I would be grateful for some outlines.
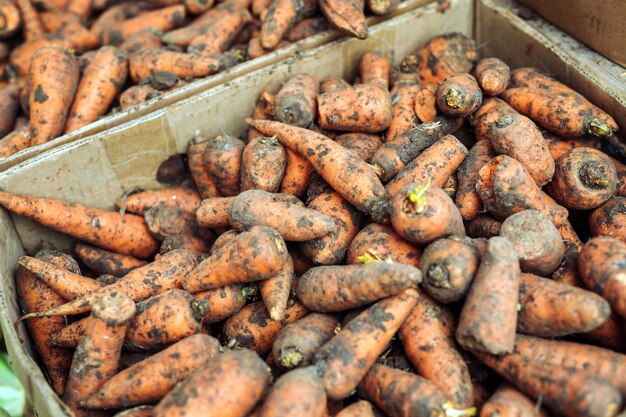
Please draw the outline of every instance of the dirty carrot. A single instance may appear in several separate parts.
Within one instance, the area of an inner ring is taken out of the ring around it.
[[[542,409],[538,409],[534,400],[507,383],[503,383],[493,394],[481,408],[480,417],[489,417],[494,416],[511,417],[515,416],[520,417],[548,417]]]
[[[31,0],[16,0],[15,3],[20,11],[22,25],[23,29],[24,37],[27,42],[40,39],[44,36],[44,32],[39,15],[39,14],[32,4]]]
[[[85,265],[94,271],[101,274],[108,274],[121,277],[125,275],[134,269],[146,265],[146,261],[140,260],[128,255],[123,255],[101,249],[80,243],[75,246],[74,250],[76,254]]]
[[[222,53],[228,50],[237,35],[241,30],[252,18],[252,17],[247,9],[241,9],[228,14],[215,22],[206,30],[206,33],[196,37],[190,42],[187,51],[193,55],[205,57],[210,57],[214,54]]]
[[[346,261],[347,264],[356,264],[365,263],[371,257],[377,257],[383,260],[391,259],[393,263],[409,265],[417,268],[420,266],[421,250],[413,245],[405,241],[390,227],[372,223],[362,229],[352,240],[347,250]]]
[[[159,36],[158,32],[152,29],[148,28],[135,33],[118,45],[118,48],[128,56],[146,51],[152,49],[159,49],[162,45],[161,39]]]
[[[195,236],[183,234],[170,236],[163,240],[159,251],[160,255],[176,249],[182,249],[190,251],[200,256],[205,257],[210,251],[210,241],[206,242],[200,238]]]
[[[124,111],[161,95],[162,93],[149,84],[145,84],[141,85],[135,85],[130,87],[119,95],[120,110]]]
[[[178,207],[165,205],[159,205],[145,210],[144,217],[147,225],[150,231],[155,238],[162,241],[168,237],[180,234],[186,234],[195,235],[198,231],[198,227],[193,213],[189,213]]]
[[[196,211],[196,218],[199,226],[207,228],[222,228],[230,226],[229,215],[229,211],[234,201],[238,197],[216,197],[212,198],[203,199]]]
[[[600,140],[598,137],[588,136],[577,138],[563,138],[546,131],[542,132],[543,135],[553,159],[556,161],[567,152],[572,149],[582,147],[598,149]]]
[[[138,406],[136,407],[130,408],[119,412],[113,415],[113,417],[153,417],[153,412],[154,406]]]
[[[415,94],[414,101],[414,112],[416,116],[422,123],[426,123],[432,120],[437,116],[436,97],[436,93],[437,85],[433,84],[428,84],[418,88]]]
[[[220,63],[217,58],[207,57],[199,57],[186,53],[162,49],[153,49],[129,56],[129,73],[133,81],[137,83],[159,71],[165,71],[174,74],[180,78],[192,77],[193,78],[204,77],[218,72],[220,68]]]
[[[282,376],[274,383],[263,404],[260,411],[260,417],[289,416],[316,417],[323,417],[326,413],[326,394],[314,367],[309,367],[293,370],[288,372]]]
[[[424,84],[439,84],[451,76],[461,73],[466,73],[471,70],[477,58],[477,53],[475,43],[473,40],[460,33],[452,33],[444,35],[436,36],[430,40],[416,52],[418,58],[419,68],[419,74]]]
[[[359,69],[361,77],[361,83],[366,84],[378,84],[383,86],[388,89],[390,82],[390,74],[391,70],[389,61],[382,52],[375,51],[371,51],[366,53],[361,57]]]
[[[210,140],[205,149],[204,158],[205,168],[215,183],[221,195],[226,197],[238,195],[240,190],[240,177],[242,162],[242,155],[245,145],[239,138],[225,134],[221,134]]]
[[[257,290],[253,287],[242,284],[231,284],[216,289],[195,293],[194,296],[201,306],[201,308],[207,312],[203,320],[204,325],[217,322],[227,319],[236,313],[244,307],[247,301],[247,295],[253,293]]]
[[[280,192],[295,195],[293,196],[300,197],[305,193],[309,185],[311,173],[313,172],[313,168],[306,158],[288,148],[285,148],[286,154],[286,165],[280,186]]]
[[[365,400],[359,400],[354,403],[346,407],[339,412],[335,417],[374,417],[375,415],[371,403]]]
[[[320,8],[330,24],[333,27],[342,33],[360,39],[365,39],[368,35],[364,12],[364,0],[342,0],[338,1],[320,0],[319,3]]]
[[[589,217],[589,225],[592,236],[609,236],[620,240],[626,244],[626,197],[614,197],[599,207],[592,211]]]
[[[274,98],[273,111],[273,115],[276,120],[291,125],[307,128],[314,122],[317,114],[316,98],[319,91],[319,82],[315,77],[305,74],[299,74],[290,78],[281,88]]]
[[[220,193],[215,182],[212,178],[204,161],[204,156],[206,148],[209,144],[209,139],[205,139],[198,137],[194,137],[189,143],[187,150],[188,164],[192,179],[195,184],[202,199],[206,199],[220,196]]]
[[[467,73],[461,73],[448,78],[438,86],[436,94],[438,108],[445,114],[452,117],[461,117],[469,115],[473,113],[480,107],[482,100],[482,93],[475,78]]]
[[[496,120],[503,116],[515,114],[519,114],[507,103],[499,98],[489,97],[483,100],[482,104],[477,111],[468,117],[468,120],[473,129],[477,142],[489,138],[487,135],[492,127]]]
[[[211,247],[210,255],[216,254],[219,250],[229,242],[235,238],[239,233],[235,230],[231,229],[226,231],[220,235],[215,241]]]
[[[335,141],[356,155],[361,159],[367,162],[369,162],[371,158],[382,144],[380,136],[375,134],[355,133],[346,133],[335,137]]]
[[[0,2],[0,37],[4,38],[12,36],[19,28],[22,23],[22,19],[20,13],[20,11],[14,2],[8,0],[4,0]],[[40,34],[43,35],[43,32]]]
[[[118,44],[129,37],[133,34],[146,28],[150,28],[163,31],[168,31],[182,25],[184,21],[186,13],[184,5],[174,5],[172,6],[141,13],[137,16],[114,24],[108,28],[104,38],[104,43]]]
[[[491,96],[497,96],[503,92],[508,86],[510,79],[510,68],[502,61],[496,58],[485,58],[478,62],[474,71],[474,74],[484,94]]]
[[[487,163],[496,156],[490,141],[488,140],[480,140],[475,143],[469,151],[467,157],[461,164],[458,169],[458,189],[455,198],[455,203],[460,213],[464,220],[471,220],[475,218],[484,210],[483,202],[476,191],[476,186],[479,170]]]
[[[292,257],[288,256],[286,261],[278,274],[274,276],[261,281],[257,285],[262,298],[272,320],[277,321],[281,321],[284,317],[289,297],[291,293],[291,288],[294,277],[294,269]]]
[[[19,108],[19,94],[20,90],[17,84],[10,84],[1,90],[0,91],[0,138],[3,138],[10,133],[14,128]]]
[[[293,0],[272,0],[263,19],[261,30],[261,45],[267,49],[271,49],[277,46],[280,40],[284,37],[286,33],[296,22],[306,2],[297,2]]]
[[[180,208],[187,212],[194,213],[200,205],[202,200],[198,192],[191,188],[176,187],[166,188],[158,190],[152,190],[142,191],[126,195],[116,200],[116,207],[130,213],[142,215],[146,209],[155,207],[161,205],[166,205]]]
[[[386,134],[386,142],[393,141],[399,135],[412,129],[416,125],[415,102],[415,96],[420,87],[412,83],[395,85],[391,92],[392,112],[392,119]]]
[[[6,136],[0,139],[0,158],[6,158],[29,147],[31,144],[31,133],[30,126],[29,124],[21,128],[10,133]]]
[[[350,87],[351,85],[341,77],[329,76],[323,80],[320,84],[320,93],[323,94],[327,93],[341,90]]]
[[[256,120],[265,120],[273,118],[274,104],[275,96],[267,91],[263,91],[259,96],[256,102],[252,118]],[[262,137],[263,135],[254,128],[249,128],[247,139],[248,142],[257,137]]]
[[[248,142],[242,153],[240,191],[255,190],[263,190],[269,192],[278,192],[283,178],[287,162],[287,158],[285,149],[276,138],[270,137],[258,137]]]
[[[297,42],[304,39],[314,35],[328,30],[329,26],[328,21],[323,17],[314,17],[310,18],[304,19],[297,23],[287,32],[286,39],[291,42]]]

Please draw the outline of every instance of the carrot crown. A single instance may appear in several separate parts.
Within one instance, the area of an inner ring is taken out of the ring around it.
[[[455,409],[453,403],[450,401],[448,401],[442,405],[442,409],[446,417],[459,417],[464,416],[471,417],[476,415],[477,411],[476,407],[472,407],[464,409]]]
[[[431,177],[428,177],[426,184],[416,187],[407,194],[408,199],[413,205],[414,210],[412,210],[418,214],[422,213],[428,208],[426,197],[426,192],[429,188],[431,183]]]
[[[445,99],[446,105],[451,108],[456,109],[461,108],[463,104],[463,95],[461,91],[457,90],[458,89],[451,88],[447,94],[446,93]]]
[[[376,250],[372,249],[368,249],[365,253],[357,258],[357,260],[364,264],[366,264],[378,262],[393,263],[391,256],[387,256],[387,259],[383,259],[383,258]]]
[[[594,116],[589,123],[588,130],[590,134],[595,135],[601,137],[610,137],[613,133],[611,129],[607,125],[604,121]]]

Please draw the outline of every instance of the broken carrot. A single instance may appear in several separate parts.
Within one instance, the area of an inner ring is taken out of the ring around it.
[[[474,74],[483,92],[489,96],[497,96],[503,92],[508,86],[510,79],[510,68],[502,61],[496,58],[484,58],[478,62],[474,71]]]

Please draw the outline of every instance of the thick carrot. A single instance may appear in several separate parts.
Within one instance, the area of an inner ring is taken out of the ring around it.
[[[335,141],[353,153],[366,162],[369,162],[371,158],[382,144],[380,136],[375,134],[353,133],[346,133],[335,137]]]
[[[267,135],[276,135],[277,139],[285,146],[307,158],[316,171],[343,197],[358,209],[371,215],[375,221],[382,221],[387,217],[389,206],[385,198],[384,188],[370,167],[363,161],[340,145],[322,135],[307,130],[270,121],[254,121],[247,118],[246,123]],[[332,169],[327,163],[332,160]]]
[[[294,270],[293,261],[289,255],[286,261],[278,274],[265,280],[260,281],[257,285],[262,298],[272,320],[277,321],[281,321],[284,317],[289,297],[291,293],[291,288],[294,277]]]
[[[617,184],[615,194],[617,196],[626,197],[626,165],[612,158],[611,159],[616,170],[617,176]]]
[[[457,349],[454,340],[454,320],[451,312],[444,306],[437,303],[424,294],[420,294],[417,304],[399,330],[399,336],[408,359],[415,368],[418,374],[434,383],[457,408],[464,408],[473,406],[473,386],[467,365]]]
[[[371,403],[365,400],[359,400],[341,410],[335,417],[375,417],[375,415]]]
[[[92,0],[69,0],[66,6],[67,11],[88,20],[92,10]]]
[[[399,294],[382,300],[373,305],[353,319],[335,336],[320,348],[315,354],[314,361],[322,378],[324,387],[329,398],[334,399],[342,399],[348,396],[357,386],[385,348],[417,302],[418,294],[415,289],[408,289]]]
[[[487,133],[487,137],[490,139],[494,152],[499,155],[507,155],[519,161],[527,170],[540,187],[549,182],[553,177],[555,170],[555,163],[551,156],[546,143],[541,133],[530,119],[522,115],[516,114],[501,116],[493,123]]]
[[[287,159],[285,149],[276,138],[264,137],[259,137],[248,142],[244,149],[242,154],[240,187],[242,191],[251,190],[264,190],[268,192],[278,192],[281,185],[287,163]]]
[[[319,91],[319,82],[315,77],[305,74],[299,74],[292,77],[284,84],[274,98],[273,113],[275,119],[283,123],[305,128],[308,128],[315,120],[317,113],[316,98]]]
[[[287,259],[288,253],[284,241],[275,230],[264,226],[256,226],[238,235],[232,240],[228,242],[215,253],[203,261],[192,271],[186,276],[183,282],[183,288],[192,293],[217,288],[229,284],[257,281],[268,278],[275,275],[280,271]]]
[[[296,416],[309,417],[321,417],[325,416],[326,410],[326,394],[314,367],[308,367],[290,371],[279,378],[273,385],[266,398],[260,411],[260,417]]]
[[[78,85],[79,71],[76,59],[67,51],[60,47],[53,46],[41,48],[33,54],[30,66],[28,82],[30,87],[29,105],[30,109],[31,145],[33,146],[45,143],[55,138],[61,134],[71,104]]]
[[[467,73],[461,73],[448,78],[438,86],[436,94],[438,108],[445,114],[451,117],[462,117],[467,116],[473,113],[480,107],[482,100],[482,93],[475,78],[471,75]]]
[[[595,375],[545,363],[516,354],[508,354],[501,356],[496,356],[480,352],[473,352],[479,359],[525,393],[533,397],[540,397],[545,404],[557,413],[570,417],[614,417],[619,411],[622,400],[620,392],[605,379]]]
[[[16,0],[15,3],[20,11],[24,37],[27,42],[40,39],[44,36],[44,31],[37,11],[30,0]]]
[[[341,90],[350,87],[349,83],[341,77],[329,76],[323,80],[320,84],[320,93],[323,94],[327,93]]]
[[[384,262],[374,262],[363,265],[333,266],[323,266],[312,268],[300,277],[296,291],[298,299],[310,310],[320,312],[332,312],[343,311],[360,307],[384,298],[398,294],[409,288],[415,288],[421,282],[422,274],[418,269],[411,266]]]
[[[446,183],[448,179],[467,157],[468,151],[466,147],[453,135],[448,135],[434,143],[416,158],[402,169],[398,173],[385,187],[388,196],[391,197],[411,183],[425,183],[430,177],[430,183],[435,186],[441,187]],[[444,159],[442,155],[446,156]]]
[[[65,326],[65,321],[63,317],[49,317],[27,320],[27,326],[36,351],[38,352],[46,372],[50,379],[52,387],[58,395],[63,395],[71,362],[71,353],[68,349],[54,347],[51,343],[51,335]],[[20,266],[17,270],[15,276],[15,284],[21,311],[26,314],[39,311],[44,311],[56,307],[65,303],[65,299],[47,285],[35,274]],[[42,261],[47,262],[76,273],[80,272],[77,263],[68,255],[52,251],[42,251],[35,256]]]
[[[483,202],[476,191],[476,186],[479,170],[487,163],[496,156],[490,141],[488,140],[479,140],[470,149],[466,159],[462,162],[458,169],[458,188],[455,199],[455,203],[460,213],[464,220],[471,220],[475,218],[484,210]]]
[[[168,237],[180,234],[198,235],[198,226],[193,213],[187,212],[177,206],[160,205],[145,210],[144,215],[145,220],[148,227],[153,236],[161,242]]]
[[[229,215],[229,211],[234,201],[238,197],[216,197],[212,198],[203,199],[196,211],[196,218],[199,226],[206,228],[222,228],[230,226]],[[247,192],[251,193],[252,191]]]
[[[319,5],[324,15],[332,27],[333,27],[343,34],[361,39],[365,39],[368,35],[364,12],[364,0],[342,0],[338,1],[320,0]]]
[[[553,273],[551,277],[556,281],[575,286],[582,287],[582,283],[578,277],[577,264],[577,259],[579,251],[582,249],[583,245],[569,221],[565,221],[558,229],[565,245],[565,249],[562,262]]]
[[[422,245],[427,244],[443,237],[456,236],[465,236],[462,219],[456,207],[450,197],[440,188],[426,183],[424,184],[409,184],[394,195],[391,200],[391,222],[394,229],[403,239]]]
[[[507,383],[503,383],[498,388],[483,406],[480,413],[480,417],[490,417],[494,416],[509,417],[547,417],[547,414],[540,408],[538,409],[534,401],[523,393]]]
[[[115,291],[120,292],[134,301],[140,301],[173,288],[179,288],[185,275],[194,268],[197,262],[196,257],[193,253],[181,250],[175,250],[161,256],[153,262],[132,271],[114,284],[102,288],[79,297],[61,306],[39,313],[35,313],[23,316],[20,320],[30,317],[39,317],[61,315],[75,315],[90,311],[93,304],[98,298]]]
[[[383,86],[388,89],[390,82],[390,74],[391,70],[389,60],[383,53],[376,51],[371,51],[366,53],[361,57],[359,69],[361,78],[361,83],[366,84],[378,84]]]
[[[187,51],[194,55],[210,58],[214,54],[218,54],[226,52],[230,47],[237,35],[252,18],[247,9],[241,9],[225,15],[220,19],[214,22],[205,32],[205,33],[194,38],[189,44]]]
[[[393,117],[391,102],[391,97],[387,88],[379,84],[361,84],[340,90],[319,95],[317,99],[318,107],[318,122],[320,127],[325,129],[355,132],[374,133],[385,131],[390,125]]]
[[[100,274],[108,274],[121,277],[125,275],[134,269],[146,265],[146,261],[140,260],[128,255],[123,255],[101,249],[80,243],[75,246],[74,251],[81,261],[91,269]]]
[[[626,197],[614,197],[593,211],[589,217],[589,225],[592,236],[607,236],[618,239],[626,243]]]
[[[132,79],[136,84],[143,79],[151,76],[158,71],[166,71],[174,74],[180,78],[192,77],[193,78],[204,77],[218,72],[220,68],[220,63],[218,59],[210,57],[199,57],[186,53],[162,49],[151,49],[140,53],[129,56],[129,72]]]
[[[157,31],[148,28],[135,33],[119,45],[118,48],[128,56],[146,51],[147,50],[160,48],[162,45],[161,39]]]
[[[210,245],[214,239],[208,242],[206,242],[200,238],[192,235],[182,234],[178,234],[166,238],[163,241],[160,248],[159,253],[163,254],[176,249],[182,249],[190,251],[203,258],[207,256],[210,251]]]
[[[74,355],[63,400],[72,410],[76,416],[89,416],[89,412],[81,408],[81,402],[93,394],[109,379],[116,373],[125,332],[129,321],[135,313],[135,306],[131,298],[118,291],[113,291],[99,297],[94,303],[92,312],[87,326]]]
[[[365,263],[371,257],[377,257],[384,260],[390,259],[393,263],[409,265],[418,268],[420,265],[420,260],[422,251],[409,243],[401,239],[399,235],[390,227],[372,223],[362,229],[352,240],[348,248],[346,259],[346,264],[356,264]]]
[[[612,312],[604,323],[596,329],[580,335],[582,338],[594,345],[601,346],[616,351],[623,352],[626,348],[626,335],[624,331],[624,324],[622,319],[616,314]]]
[[[31,146],[31,135],[30,124],[25,125],[27,126],[17,129],[0,139],[0,159],[9,157],[14,154]]]
[[[186,13],[184,5],[174,5],[151,11],[143,12],[135,17],[116,23],[109,27],[103,38],[104,44],[119,44],[133,34],[146,28],[150,28],[163,31],[168,31],[182,25],[184,21]]]
[[[308,208],[315,210],[331,218],[334,224],[329,233],[325,235],[309,241],[302,243],[300,248],[307,257],[315,263],[326,265],[338,264],[343,260],[350,242],[358,232],[362,223],[362,215],[338,193],[329,188],[322,192],[309,202]]]
[[[209,144],[209,140],[196,137],[189,141],[189,144],[187,150],[188,164],[191,176],[198,190],[198,192],[203,199],[211,198],[220,196],[220,193],[215,182],[212,178],[204,161],[204,156],[206,148]]]
[[[480,87],[484,93],[489,96],[497,96],[503,92],[508,86],[510,79],[510,67],[502,61],[496,58],[485,58],[477,63],[474,73]]]
[[[13,130],[19,109],[19,86],[16,84],[10,84],[0,90],[0,137],[4,138],[7,135]]]
[[[183,0],[183,4],[184,4],[188,12],[194,14],[199,14],[205,12],[210,9],[213,5],[214,1],[212,0]]]
[[[489,240],[486,253],[482,256],[480,265],[463,307],[456,332],[456,338],[460,345],[467,349],[478,350],[495,354],[507,353],[512,351],[515,338],[515,333],[519,280],[520,273],[518,260],[513,246],[507,239],[500,237],[494,237]]]
[[[284,318],[279,322],[271,320],[268,311],[262,301],[249,304],[227,320],[224,325],[223,330],[224,339],[229,347],[247,348],[256,351],[259,355],[264,356],[270,352],[275,339],[282,329],[288,324],[302,318],[307,315],[309,311],[301,304],[296,302],[287,308]]]
[[[545,214],[536,210],[524,210],[508,217],[502,224],[500,230],[500,235],[508,239],[513,245],[517,254],[521,268],[524,272],[528,272],[543,276],[548,276],[558,267],[562,260],[566,249],[559,231]]]
[[[220,134],[210,141],[205,149],[204,158],[205,168],[215,183],[221,195],[228,197],[238,195],[240,190],[240,176],[242,161],[242,155],[245,145],[239,138],[225,134]]]
[[[214,255],[224,246],[229,242],[235,238],[240,232],[231,229],[224,232],[220,234],[213,244],[211,248],[210,255]]]
[[[439,84],[451,76],[461,73],[470,71],[477,59],[477,53],[474,40],[470,39],[461,33],[451,33],[444,35],[436,36],[430,40],[421,48],[416,53],[419,65],[419,74],[424,84],[430,83],[435,84]]]
[[[488,134],[496,120],[503,116],[514,114],[519,114],[507,103],[499,98],[489,97],[483,100],[482,104],[477,111],[468,117],[469,122],[473,129],[477,141],[489,139]]]
[[[22,23],[22,19],[18,8],[15,3],[9,0],[4,0],[0,2],[0,38],[4,38],[11,37],[19,28]]]
[[[521,163],[514,159],[504,155],[500,155],[483,166],[479,171],[476,189],[487,210],[498,220],[503,220],[512,214],[529,209],[537,210],[547,215],[558,228],[567,220],[568,214],[566,209],[559,205],[539,188],[528,172]]]
[[[420,268],[423,276],[422,287],[429,295],[439,302],[446,303],[458,301],[466,296],[479,265],[479,255],[476,249],[460,240],[450,239],[438,239],[425,248],[420,261]]]
[[[44,47],[54,45],[66,47],[71,47],[66,40],[53,40],[46,37],[23,43],[12,50],[9,57],[9,62],[20,76],[26,76],[28,75],[33,54],[38,50]]]
[[[323,17],[314,17],[310,18],[304,19],[297,23],[287,32],[286,39],[291,42],[297,42],[317,34],[328,30],[329,24],[327,20]]]
[[[437,85],[433,84],[426,84],[426,85],[419,87],[415,94],[414,101],[414,112],[416,116],[423,124],[431,121],[437,116],[436,95]]]
[[[74,349],[78,346],[80,339],[84,334],[90,320],[90,316],[71,323],[51,335],[50,343],[55,346]]]
[[[247,301],[247,294],[255,290],[254,288],[243,284],[233,284],[224,286],[216,289],[195,293],[194,296],[201,306],[201,308],[207,312],[203,320],[204,325],[218,322],[227,319],[236,313],[244,307]]]
[[[237,417],[246,416],[261,398],[265,389],[268,385],[271,371],[259,356],[248,350],[240,350],[225,353],[200,369],[184,382],[176,386],[154,409],[154,417],[177,416],[190,416],[200,412],[205,415],[218,415],[224,417]]]
[[[306,191],[309,185],[311,175],[313,168],[306,158],[288,148],[285,148],[286,154],[286,165],[280,186],[281,193],[291,194],[297,197],[302,196]]]

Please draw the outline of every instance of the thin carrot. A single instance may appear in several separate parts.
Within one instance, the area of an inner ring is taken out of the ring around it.
[[[274,104],[275,96],[267,91],[263,91],[259,96],[256,102],[252,118],[256,120],[265,120],[273,118]],[[257,137],[262,137],[263,135],[254,128],[249,128],[247,139],[248,142]]]
[[[203,320],[203,324],[210,324],[225,320],[235,314],[244,307],[247,301],[247,295],[257,290],[253,287],[244,285],[245,284],[231,284],[215,289],[197,293],[194,296],[201,306],[201,308],[207,312]]]
[[[260,417],[287,416],[289,415],[307,417],[321,417],[325,416],[326,408],[326,394],[314,367],[308,367],[294,370],[287,373],[280,377],[273,385],[266,398],[260,411]]]
[[[313,76],[305,74],[299,74],[290,78],[281,88],[274,98],[273,109],[273,114],[276,120],[288,124],[300,127],[307,128],[313,123],[317,114],[316,99],[318,92],[319,81]]]
[[[496,58],[485,58],[478,62],[474,71],[474,74],[482,90],[486,95],[493,96],[497,96],[503,92],[508,86],[510,79],[510,68],[502,61]]]
[[[439,84],[451,76],[461,73],[470,71],[477,59],[477,53],[475,44],[473,40],[460,33],[452,33],[444,35],[436,36],[430,40],[421,48],[416,53],[419,65],[419,73],[423,83],[428,83]]]
[[[626,197],[614,197],[593,211],[589,217],[589,225],[592,236],[609,236],[620,240],[626,244]]]
[[[584,147],[598,149],[600,140],[598,137],[592,136],[586,136],[579,138],[563,138],[547,131],[543,131],[542,134],[547,144],[553,159],[556,161],[569,150],[580,147]]]
[[[199,206],[202,200],[199,194],[194,189],[181,187],[173,187],[171,188],[165,188],[157,190],[142,191],[121,197],[116,200],[116,208],[123,208],[127,212],[142,215],[146,209],[162,205],[174,206],[180,208],[189,213],[194,213]]]
[[[389,259],[393,262],[399,264],[411,265],[417,268],[420,266],[421,250],[413,245],[401,239],[399,235],[390,227],[372,223],[362,229],[352,240],[347,250],[346,261],[347,264],[358,264],[363,263],[367,260],[368,256],[374,256],[384,260]]]
[[[187,53],[172,51],[164,49],[153,49],[129,56],[129,72],[133,81],[137,83],[143,79],[151,76],[158,71],[166,71],[174,74],[180,78],[192,77],[193,78],[204,77],[218,72],[220,68],[220,63],[218,59],[210,57],[198,57]]]
[[[383,53],[376,51],[371,51],[365,53],[361,58],[359,67],[361,78],[361,82],[364,84],[378,84],[383,86],[388,89],[390,82],[390,64],[388,58]]]
[[[15,2],[20,11],[24,37],[27,42],[39,39],[44,36],[44,31],[37,11],[33,6],[31,0],[16,0]]]
[[[264,303],[269,312],[271,319],[275,321],[281,321],[284,317],[288,302],[289,297],[291,293],[291,288],[294,277],[294,270],[293,261],[289,255],[286,261],[281,269],[279,273],[267,279],[260,281],[257,285]]]
[[[211,140],[205,148],[204,159],[205,168],[215,183],[221,195],[226,197],[238,195],[240,190],[240,176],[242,161],[242,155],[245,145],[239,138],[230,135],[225,134],[217,136]]]
[[[210,255],[214,255],[224,246],[229,242],[235,238],[239,233],[235,230],[230,229],[220,234],[213,244],[211,248]]]
[[[367,5],[368,9],[373,13],[379,15],[386,15],[390,14],[396,10],[400,4],[400,0],[368,0]]]
[[[382,144],[380,136],[375,134],[353,133],[346,133],[335,137],[335,141],[353,153],[366,162],[369,162],[371,158]]]
[[[139,85],[131,86],[119,95],[120,110],[123,111],[157,97],[162,94],[150,84],[145,84],[143,85]]]
[[[304,19],[297,23],[287,32],[286,39],[291,42],[297,42],[320,33],[328,30],[329,24],[327,20],[323,17],[314,17],[310,18]]]
[[[416,94],[419,90],[419,86],[412,83],[404,83],[406,84],[395,85],[391,91],[392,111],[392,119],[386,134],[386,141],[389,142],[394,140],[397,136],[410,130],[415,126],[415,121],[416,117],[415,110],[415,100]]]
[[[364,12],[364,0],[342,0],[338,1],[320,0],[319,5],[325,17],[329,21],[330,25],[342,33],[349,36],[355,37],[359,39],[365,39],[368,35]]]
[[[310,1],[303,1],[298,3],[293,0],[273,0],[270,4],[264,17],[261,29],[261,43],[264,48],[271,49],[277,46],[279,42],[293,25],[306,14],[310,14],[311,7],[306,7],[309,3],[314,4]]]
[[[204,155],[206,148],[209,144],[209,140],[196,137],[189,141],[189,144],[187,150],[188,164],[191,175],[201,197],[204,199],[220,196],[220,193],[214,181],[209,174],[208,169],[204,162]]]
[[[309,185],[311,174],[313,172],[313,168],[306,158],[288,148],[285,148],[286,154],[286,165],[280,186],[280,192],[295,195],[293,196],[300,197],[305,193]]]
[[[476,186],[479,170],[487,163],[496,156],[490,141],[488,140],[480,140],[475,143],[469,151],[467,157],[461,164],[458,169],[458,189],[455,199],[455,203],[460,213],[464,220],[471,220],[475,218],[485,209],[482,201],[476,190]]]
[[[18,8],[14,2],[7,0],[3,0],[0,4],[0,38],[6,38],[12,36],[19,28],[22,23],[22,19]]]
[[[161,39],[157,31],[148,28],[135,33],[127,38],[122,43],[118,45],[118,48],[128,56],[146,51],[147,50],[160,48],[162,45]]]

